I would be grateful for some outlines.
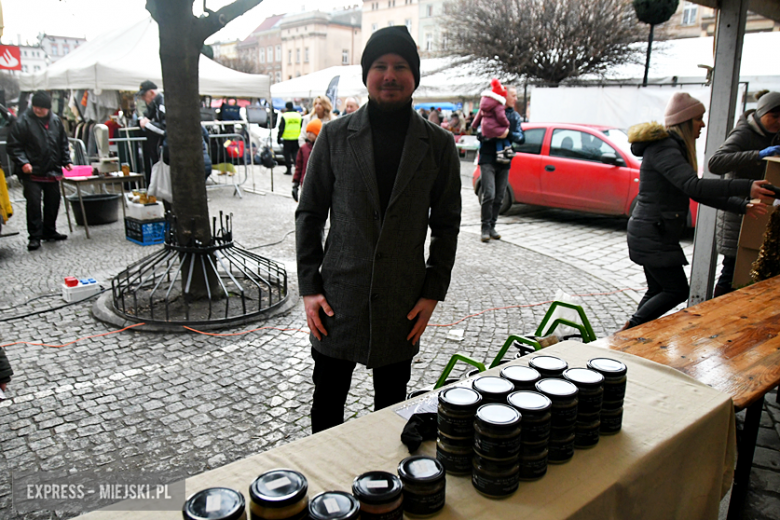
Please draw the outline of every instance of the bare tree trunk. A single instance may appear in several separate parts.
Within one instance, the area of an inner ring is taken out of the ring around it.
[[[160,52],[165,98],[167,137],[169,147],[173,201],[173,210],[179,222],[176,231],[179,242],[206,245],[212,244],[202,149],[202,134],[200,125],[199,66],[200,52],[206,38],[235,18],[261,2],[261,0],[237,0],[215,12],[209,11],[207,15],[199,18],[194,16],[192,9],[194,0],[147,0],[146,7],[158,24],[160,39]],[[195,297],[206,297],[208,284],[212,289],[212,295],[219,294],[217,280],[205,280],[202,271],[195,270],[190,294]]]

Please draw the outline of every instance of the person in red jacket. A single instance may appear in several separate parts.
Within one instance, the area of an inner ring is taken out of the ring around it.
[[[299,187],[303,182],[306,171],[306,167],[314,144],[319,134],[322,127],[322,121],[319,119],[314,119],[306,125],[307,138],[305,143],[299,150],[296,157],[295,168],[295,173],[293,177],[293,182],[292,195],[295,201],[298,202]]]

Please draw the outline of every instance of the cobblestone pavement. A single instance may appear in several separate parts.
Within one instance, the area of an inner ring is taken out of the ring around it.
[[[0,519],[64,518],[68,516],[51,510],[23,515],[13,512],[10,493],[12,472],[23,469],[80,471],[90,467],[104,472],[172,470],[177,480],[308,435],[312,364],[301,302],[289,313],[224,332],[233,333],[265,326],[269,328],[238,336],[216,337],[187,332],[149,333],[138,329],[69,343],[79,338],[112,332],[114,328],[92,318],[90,301],[11,321],[0,321],[0,344],[23,341],[66,346],[13,345],[6,351],[16,373],[0,412]],[[410,389],[434,383],[452,354],[461,351],[480,359],[490,359],[510,333],[532,333],[558,289],[580,298],[599,338],[619,328],[636,306],[636,294],[620,289],[642,287],[641,271],[626,259],[624,220],[534,208],[516,208],[498,224],[505,239],[484,244],[478,240],[479,211],[470,181],[473,165],[462,163],[464,213],[461,240],[448,298],[437,307],[414,364]],[[90,241],[78,227],[65,242],[45,243],[39,251],[27,253],[21,188],[11,187],[16,214],[5,231],[20,230],[19,236],[0,239],[0,319],[49,309],[62,304],[58,288],[63,276],[91,276],[105,284],[128,264],[153,252],[158,246],[140,247],[124,239],[122,222],[92,227]],[[259,167],[244,187],[255,186],[257,192],[238,198],[228,186],[208,191],[212,216],[221,210],[235,215],[234,235],[241,246],[285,264],[295,285],[294,202],[289,196],[290,178],[274,170],[275,192],[271,193],[269,172]],[[753,472],[750,519],[780,519],[780,439],[780,410],[771,397],[763,421]],[[350,418],[368,414],[372,407],[370,372],[357,369],[347,408]],[[63,209],[59,222],[60,231],[68,231]]]

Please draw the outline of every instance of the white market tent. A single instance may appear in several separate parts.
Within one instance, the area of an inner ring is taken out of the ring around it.
[[[339,76],[338,91],[338,97],[345,97],[353,96],[362,98],[368,95],[366,87],[362,82],[362,69],[360,65],[348,65],[331,67],[292,79],[271,85],[271,92],[273,97],[288,99],[312,98],[325,94],[331,81],[335,76]]]
[[[137,91],[142,81],[149,79],[164,88],[159,55],[159,34],[158,25],[150,16],[124,29],[107,32],[84,44],[43,71],[36,74],[20,74],[20,86],[23,91],[73,89]],[[270,98],[270,78],[265,75],[246,74],[225,67],[201,54],[199,68],[199,88],[201,95]]]

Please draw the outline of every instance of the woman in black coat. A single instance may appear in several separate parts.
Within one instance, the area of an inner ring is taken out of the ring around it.
[[[742,115],[726,140],[709,160],[708,166],[711,173],[725,176],[729,179],[763,179],[766,167],[765,157],[780,155],[780,92],[766,92],[762,95],[757,95],[758,101],[757,108]],[[718,296],[732,291],[732,283],[742,219],[741,215],[719,210],[717,216],[717,252],[724,255],[721,273],[715,287],[714,296]]]
[[[683,267],[688,263],[679,242],[686,225],[690,197],[702,204],[740,213],[755,215],[766,213],[765,204],[751,204],[746,197],[754,198],[760,195],[771,196],[772,192],[760,187],[768,181],[753,181],[745,179],[700,179],[697,175],[698,170],[695,143],[705,125],[703,119],[705,108],[702,103],[683,92],[677,92],[670,101],[665,112],[665,127],[655,122],[636,125],[628,130],[633,154],[643,157],[637,203],[628,225],[628,247],[631,260],[644,268],[648,288],[635,313],[625,325],[624,329],[658,318],[688,298],[689,286]]]

